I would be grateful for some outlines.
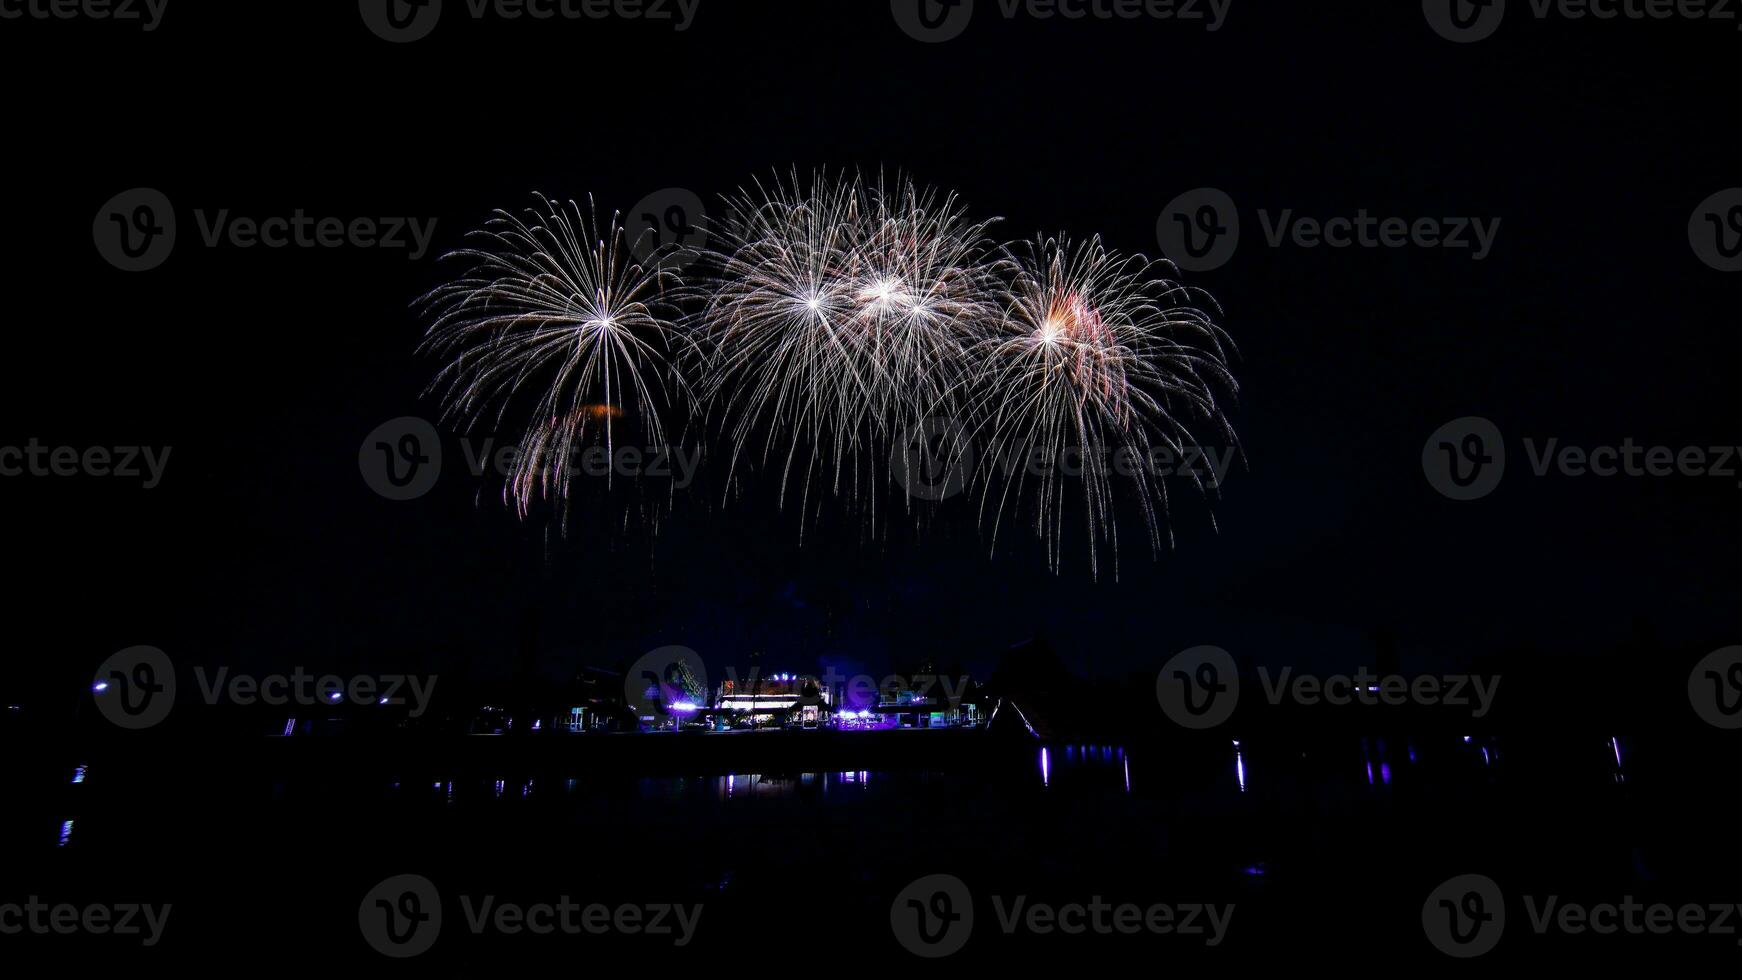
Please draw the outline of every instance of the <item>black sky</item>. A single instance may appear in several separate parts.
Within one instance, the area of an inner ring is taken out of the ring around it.
[[[1256,658],[1368,663],[1374,631],[1395,631],[1409,655],[1458,658],[1498,648],[1596,652],[1645,622],[1665,644],[1734,642],[1738,481],[1530,478],[1517,438],[1707,446],[1742,443],[1735,390],[1737,284],[1689,251],[1688,215],[1709,193],[1740,184],[1732,75],[1742,36],[1722,23],[1541,22],[1518,12],[1491,41],[1460,47],[1431,33],[1415,3],[1236,3],[1219,32],[1165,22],[1007,22],[987,9],[958,41],[921,46],[898,30],[885,2],[705,2],[690,32],[634,23],[444,23],[428,41],[391,47],[362,29],[352,3],[176,9],[147,37],[109,24],[6,23],[0,69],[8,96],[8,354],[0,401],[0,443],[173,445],[166,484],[149,492],[119,481],[5,480],[9,615],[31,668],[82,670],[135,642],[247,665],[429,669],[462,660],[508,668],[530,610],[538,610],[542,670],[629,660],[652,646],[681,642],[722,663],[756,650],[808,670],[819,656],[877,667],[922,652],[976,666],[1041,628],[1085,674],[1151,669],[1178,648],[1212,642]],[[1247,238],[1231,265],[1186,280],[1215,294],[1242,353],[1236,422],[1249,457],[1214,512],[1188,498],[1175,509],[1176,549],[1156,560],[1128,545],[1119,581],[1091,581],[1079,561],[1054,577],[1032,547],[988,559],[964,507],[923,540],[806,542],[763,494],[729,508],[685,507],[655,538],[587,533],[551,547],[462,473],[411,504],[382,500],[358,476],[357,445],[381,421],[433,412],[412,302],[442,271],[394,252],[200,248],[192,213],[436,216],[438,249],[535,190],[623,209],[663,186],[714,195],[792,166],[901,168],[960,194],[1010,240],[1057,229],[1154,254],[1159,212],[1179,192],[1214,185],[1241,202]],[[1483,263],[1457,251],[1265,248],[1256,211],[1348,216],[1360,209],[1389,216],[1501,218],[1495,253]],[[136,185],[161,188],[181,210],[181,245],[163,269],[130,277],[107,266],[91,246],[91,216],[111,195]],[[1499,492],[1475,504],[1447,501],[1426,484],[1419,458],[1429,432],[1465,414],[1494,419],[1519,455]]]

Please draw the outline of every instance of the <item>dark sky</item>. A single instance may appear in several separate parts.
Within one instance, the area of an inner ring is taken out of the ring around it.
[[[976,666],[1040,628],[1084,674],[1150,669],[1182,647],[1213,642],[1257,659],[1368,663],[1374,631],[1395,631],[1408,655],[1460,657],[1494,649],[1597,652],[1644,622],[1667,644],[1734,643],[1741,491],[1735,479],[1533,478],[1518,439],[1712,446],[1738,443],[1736,278],[1710,270],[1689,249],[1688,216],[1712,192],[1740,184],[1732,70],[1742,41],[1733,24],[1539,21],[1517,10],[1492,40],[1456,46],[1430,32],[1416,3],[1378,0],[1330,5],[1238,0],[1219,32],[1169,22],[1005,21],[988,1],[962,38],[923,46],[899,31],[885,2],[704,2],[689,32],[626,22],[477,22],[453,13],[428,40],[393,47],[363,30],[352,3],[173,6],[159,31],[56,21],[0,24],[0,77],[7,91],[9,349],[0,394],[0,444],[173,445],[165,485],[149,492],[122,480],[6,479],[7,614],[31,668],[85,670],[119,647],[152,642],[178,655],[264,667],[430,669],[462,659],[508,667],[528,617],[538,616],[543,670],[626,661],[659,644],[684,643],[719,665],[763,649],[768,669],[810,669],[820,657],[876,668],[922,652]],[[791,167],[896,167],[959,193],[1010,240],[1057,229],[1154,254],[1158,215],[1179,192],[1213,185],[1240,202],[1247,237],[1230,265],[1185,279],[1214,293],[1241,351],[1236,424],[1250,459],[1214,509],[1176,496],[1177,549],[1152,561],[1131,525],[1119,580],[1091,581],[1074,551],[1057,577],[1027,545],[988,559],[967,506],[948,508],[933,528],[863,545],[850,533],[796,544],[797,524],[756,493],[727,509],[691,500],[654,537],[582,524],[566,543],[518,522],[464,473],[409,504],[382,500],[359,478],[357,448],[370,429],[398,415],[434,416],[412,300],[439,281],[443,267],[390,251],[202,248],[192,213],[435,216],[437,249],[536,190],[623,209],[664,186],[714,195]],[[1266,248],[1256,212],[1349,216],[1363,208],[1380,216],[1501,218],[1495,252]],[[1466,414],[1493,419],[1516,457],[1501,489],[1480,502],[1451,502],[1428,486],[1419,459],[1429,432]],[[111,195],[139,185],[164,190],[181,216],[178,251],[160,270],[127,276],[93,250],[91,218]]]

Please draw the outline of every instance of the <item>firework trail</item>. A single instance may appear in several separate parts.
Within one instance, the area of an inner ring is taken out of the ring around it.
[[[420,300],[432,322],[422,348],[448,359],[430,386],[443,403],[443,419],[469,428],[502,426],[511,414],[524,413],[517,461],[502,492],[524,519],[535,501],[569,497],[573,462],[582,448],[602,437],[607,453],[614,451],[614,427],[624,414],[633,417],[654,445],[668,445],[667,427],[689,417],[692,395],[675,367],[689,343],[675,324],[682,283],[659,264],[664,252],[656,252],[646,265],[637,263],[616,216],[601,230],[589,202],[585,212],[572,200],[563,206],[538,194],[538,205],[517,216],[500,210],[460,249],[444,258],[468,263],[467,272]]]
[[[1233,349],[1212,299],[1175,281],[1172,265],[1108,251],[1098,239],[1043,238],[995,251],[985,222],[972,221],[956,197],[897,178],[795,174],[729,197],[695,288],[686,287],[668,266],[669,246],[638,265],[615,215],[602,231],[588,210],[543,199],[519,217],[500,211],[451,258],[469,263],[466,273],[420,301],[433,321],[423,346],[449,359],[430,387],[443,399],[443,419],[473,427],[519,424],[519,459],[502,492],[524,518],[537,500],[570,499],[570,465],[578,449],[601,441],[611,452],[618,418],[633,419],[656,447],[702,403],[728,450],[727,494],[752,469],[773,476],[783,508],[796,492],[802,527],[828,497],[858,507],[875,534],[878,496],[893,481],[912,491],[915,458],[902,445],[937,416],[961,423],[927,448],[927,466],[969,466],[993,552],[1005,521],[1027,517],[1056,574],[1078,509],[1092,575],[1108,556],[1118,576],[1117,504],[1128,498],[1141,513],[1153,553],[1172,541],[1165,474],[1147,465],[1161,449],[1179,457],[1211,437],[1239,450],[1223,401],[1239,391],[1228,364]],[[909,515],[926,517],[909,493]],[[1200,492],[1215,487],[1189,471]],[[684,374],[699,378],[699,399]]]
[[[1006,515],[1028,510],[1055,574],[1061,563],[1068,479],[1080,481],[1085,534],[1092,574],[1098,577],[1103,549],[1111,552],[1116,577],[1118,545],[1113,478],[1127,476],[1148,532],[1152,552],[1159,552],[1164,530],[1171,546],[1166,485],[1148,465],[1153,448],[1180,451],[1201,445],[1194,424],[1238,446],[1217,394],[1239,390],[1227,364],[1232,343],[1215,323],[1213,300],[1172,280],[1172,265],[1111,252],[1095,237],[1075,246],[1062,237],[1032,241],[1009,252],[1002,314],[996,327],[968,352],[975,371],[966,405],[976,442],[986,450],[977,470],[982,519],[990,523],[992,547]],[[1029,460],[1043,463],[1036,473]]]
[[[847,501],[873,502],[897,437],[927,415],[942,410],[963,376],[966,352],[997,312],[987,222],[971,222],[956,197],[916,186],[909,180],[817,175],[806,186],[795,174],[789,183],[761,184],[728,200],[724,220],[716,227],[711,296],[698,321],[709,342],[703,392],[731,447],[732,472],[752,461],[777,473],[782,506],[796,482],[806,512],[815,483]],[[875,525],[875,503],[867,513]]]

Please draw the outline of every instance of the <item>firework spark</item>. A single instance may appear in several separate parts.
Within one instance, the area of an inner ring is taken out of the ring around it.
[[[704,389],[732,447],[733,470],[751,458],[777,472],[783,506],[795,480],[807,505],[815,478],[822,477],[837,498],[873,501],[868,491],[891,474],[882,466],[897,435],[944,404],[965,367],[964,354],[996,310],[986,222],[971,222],[956,197],[917,187],[910,181],[816,175],[807,186],[795,175],[789,184],[762,185],[729,200],[714,258],[718,272],[701,323],[711,345]]]
[[[501,427],[512,413],[524,412],[517,460],[503,491],[524,518],[536,501],[568,497],[576,451],[602,436],[608,453],[613,447],[613,429],[624,414],[632,415],[655,445],[665,445],[668,426],[689,416],[690,390],[674,367],[688,344],[675,322],[682,283],[653,256],[647,266],[636,262],[616,215],[601,231],[590,204],[585,212],[572,200],[564,206],[539,195],[538,206],[516,215],[498,211],[466,246],[446,257],[469,263],[467,272],[421,300],[432,321],[423,348],[449,359],[430,387],[442,399],[445,419],[468,427]]]
[[[990,523],[993,547],[1007,513],[1028,509],[1055,573],[1061,562],[1067,480],[1080,480],[1090,568],[1098,576],[1103,548],[1111,551],[1117,575],[1114,476],[1128,477],[1154,552],[1160,550],[1164,530],[1171,545],[1166,484],[1147,464],[1157,447],[1177,453],[1202,444],[1193,425],[1236,444],[1219,395],[1238,391],[1227,361],[1233,344],[1215,323],[1213,302],[1173,280],[1171,264],[1111,253],[1096,237],[1074,247],[1063,237],[1033,241],[1009,254],[1002,316],[996,328],[968,353],[976,373],[966,407],[977,441],[987,448],[978,470],[982,517]]]
[[[1223,403],[1239,390],[1228,365],[1233,348],[1208,297],[1175,281],[1171,265],[1108,251],[1096,237],[1074,245],[1063,237],[997,250],[955,196],[917,186],[910,179],[818,174],[806,182],[795,175],[728,197],[696,289],[687,288],[663,262],[669,249],[638,265],[615,216],[602,232],[588,211],[544,199],[518,217],[501,211],[454,256],[469,263],[468,272],[423,299],[433,321],[423,346],[450,358],[431,386],[443,399],[445,419],[474,427],[519,421],[519,460],[503,491],[524,518],[535,501],[570,497],[570,460],[578,447],[601,439],[610,450],[614,428],[635,420],[655,445],[700,402],[728,448],[727,494],[753,469],[771,473],[783,507],[795,490],[807,520],[826,496],[862,511],[875,530],[878,493],[891,481],[913,487],[902,444],[941,415],[957,424],[924,465],[977,460],[971,474],[993,551],[1005,521],[1025,513],[1059,572],[1070,515],[1079,507],[1093,575],[1108,555],[1118,571],[1117,503],[1129,498],[1141,513],[1153,552],[1172,542],[1165,475],[1147,465],[1161,449],[1180,456],[1210,437],[1239,449]],[[1209,488],[1200,473],[1187,472],[1201,492]],[[699,377],[695,399],[684,373]]]

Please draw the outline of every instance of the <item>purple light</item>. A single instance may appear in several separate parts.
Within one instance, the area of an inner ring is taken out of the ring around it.
[[[339,701],[342,697],[342,693],[338,691],[333,691],[328,694],[328,700],[335,702]]]
[[[109,688],[109,684],[105,681],[98,681],[93,686],[93,692],[98,693],[103,693]]]
[[[1043,746],[1040,752],[1040,766],[1043,783],[1043,787],[1050,786],[1050,759],[1049,750]]]
[[[1616,763],[1618,767],[1622,765],[1621,751],[1616,737],[1612,737],[1610,740]]]
[[[683,701],[671,703],[669,709],[674,712],[687,714],[699,711],[699,706],[693,702]]]

